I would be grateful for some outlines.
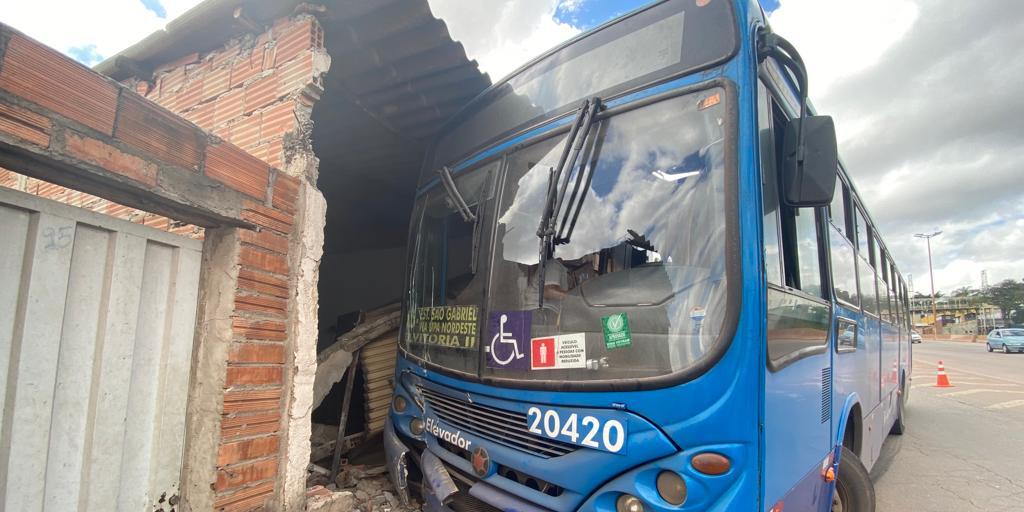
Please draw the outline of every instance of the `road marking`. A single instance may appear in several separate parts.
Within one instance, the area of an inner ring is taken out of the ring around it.
[[[954,391],[956,392],[946,393],[937,396],[944,397],[949,397],[964,396],[987,392],[1000,393],[1009,393],[1024,394],[1024,391],[1019,391],[1000,389],[969,389],[971,390]]]
[[[997,410],[1013,408],[1017,407],[1024,406],[1024,400],[1013,400],[995,404],[985,407],[985,409],[992,410]]]
[[[983,382],[971,381],[955,379],[951,376],[951,381],[957,384],[974,385],[978,385],[998,387],[1023,387],[1017,384],[1003,383]]]

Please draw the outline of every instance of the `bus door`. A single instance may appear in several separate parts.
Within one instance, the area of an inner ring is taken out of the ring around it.
[[[763,82],[759,84],[759,127],[764,205],[764,249],[766,282],[766,350],[764,439],[765,447],[764,475],[765,487],[764,509],[768,510],[780,500],[795,510],[826,510],[831,504],[827,485],[821,475],[832,449],[831,434],[832,363],[828,340],[831,322],[831,306],[827,300],[825,271],[826,265],[823,231],[824,208],[790,208],[780,204],[776,176],[776,155],[781,154],[781,143],[786,114],[767,91]]]

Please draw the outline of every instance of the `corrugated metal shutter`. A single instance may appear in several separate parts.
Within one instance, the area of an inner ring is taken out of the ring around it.
[[[201,250],[200,242],[7,189],[0,189],[0,382],[3,386],[0,404],[0,509],[14,511],[44,510],[156,510],[178,491],[184,436],[185,409],[193,343]]]

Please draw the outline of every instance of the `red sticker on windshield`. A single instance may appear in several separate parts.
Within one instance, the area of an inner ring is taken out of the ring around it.
[[[542,369],[586,368],[586,346],[584,333],[575,333],[563,335],[531,339],[531,369],[535,370]]]

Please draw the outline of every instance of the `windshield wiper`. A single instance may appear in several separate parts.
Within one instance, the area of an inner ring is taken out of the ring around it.
[[[556,226],[558,214],[562,209],[572,173],[601,105],[600,98],[594,97],[584,101],[571,127],[569,135],[559,159],[558,166],[549,170],[549,179],[546,202],[537,233],[540,239],[538,276],[539,282],[539,292],[538,307],[543,307],[546,267],[547,262],[553,255],[555,245],[568,243],[579,215],[592,173],[587,173],[586,184],[581,190],[585,169],[581,168],[578,173],[561,223]]]
[[[445,190],[448,198],[452,205],[462,217],[465,222],[476,222],[476,214],[470,209],[462,195],[458,190],[456,186],[450,170],[446,165],[438,171],[441,183]]]

